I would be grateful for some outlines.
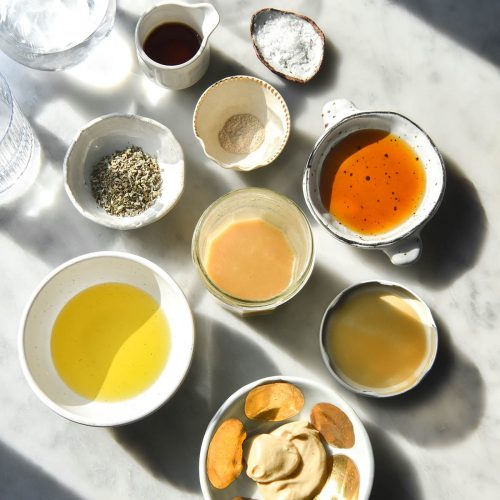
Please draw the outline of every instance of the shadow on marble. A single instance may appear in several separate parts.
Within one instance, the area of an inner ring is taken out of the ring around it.
[[[211,49],[211,55],[210,64],[206,73],[196,84],[188,88],[177,91],[172,91],[161,87],[152,82],[142,73],[139,80],[143,87],[142,91],[143,99],[135,104],[136,108],[134,112],[157,120],[169,127],[180,142],[185,154],[195,147],[197,152],[202,153],[201,157],[205,159],[201,146],[193,133],[193,115],[196,104],[202,93],[210,86],[219,80],[230,76],[243,74],[254,76],[243,65],[216,49]],[[218,167],[218,173],[222,167]]]
[[[135,112],[140,113],[142,109],[147,109],[146,116],[159,120],[167,126],[172,128],[173,124],[168,121],[174,117],[176,125],[188,125],[190,134],[194,139],[192,120],[192,116],[197,102],[202,93],[214,83],[229,76],[240,75],[257,76],[242,64],[215,48],[211,47],[210,62],[207,71],[199,81],[190,87],[175,91],[164,88],[149,80],[139,67],[138,71],[142,78],[142,85],[146,88],[141,91],[145,98],[137,103],[138,108]],[[184,120],[178,120],[179,116],[183,116]]]
[[[447,184],[444,198],[441,206],[435,216],[422,232],[422,239],[424,243],[424,251],[421,262],[424,273],[423,280],[437,288],[442,288],[447,286],[469,269],[473,268],[481,252],[487,231],[488,221],[477,190],[471,181],[463,174],[461,169],[448,157],[444,156],[447,172]]]
[[[208,159],[204,162],[196,161],[189,149],[185,149],[185,186],[184,191],[177,205],[163,218],[159,221],[143,228],[123,232],[122,239],[129,250],[159,262],[167,261],[173,265],[179,266],[184,269],[192,267],[191,256],[191,242],[194,230],[199,218],[207,207],[218,198],[230,190],[214,173],[214,169],[221,168],[210,164]]]
[[[32,126],[42,146],[41,147],[43,154],[43,164],[46,168],[48,167],[47,163],[61,174],[61,179],[62,181],[63,164],[65,155],[69,146],[67,144],[52,132],[47,129],[46,127],[38,125],[37,123],[33,123]]]
[[[249,186],[259,186],[274,190],[289,197],[297,203],[308,216],[310,215],[304,199],[302,188],[302,180],[307,160],[314,144],[314,139],[302,133],[292,126],[290,136],[288,142],[280,156],[271,164],[250,172],[239,172],[238,174],[242,180]]]
[[[265,336],[295,360],[319,376],[331,378],[322,360],[319,344],[319,332],[322,318],[327,306],[338,293],[346,287],[346,283],[333,274],[317,262],[315,268],[307,284],[293,299],[278,308],[269,315],[244,318],[248,325],[254,328],[261,334]],[[343,393],[342,388],[339,392]]]
[[[424,228],[422,232],[423,251],[421,259],[411,266],[398,268],[398,275],[406,279],[416,279],[435,289],[446,288],[467,271],[473,268],[479,257],[486,237],[488,221],[477,190],[470,180],[464,175],[459,167],[448,157],[444,156],[447,172],[447,183],[443,201],[436,214]],[[392,271],[394,267],[383,252],[363,251],[359,254],[381,269]]]
[[[288,81],[280,77],[280,83],[274,85],[283,96],[289,108],[292,118],[292,125],[295,116],[298,116],[307,106],[309,102],[308,96],[318,94],[334,88],[337,77],[338,69],[341,59],[341,54],[329,38],[325,36],[325,45],[324,58],[319,73],[309,82],[302,84]],[[317,118],[318,123],[323,123],[321,115],[321,107],[317,111]],[[328,99],[333,99],[340,96],[326,94]]]
[[[196,94],[198,97],[211,85],[217,81],[224,78],[235,75],[247,75],[257,77],[249,68],[226,54],[215,48],[211,48],[210,63],[207,71],[203,77],[193,86],[185,90],[184,92]]]
[[[423,498],[417,476],[410,460],[405,456],[403,452],[393,441],[386,432],[372,424],[363,423],[369,435],[374,454],[375,468],[374,481],[370,500],[390,500],[394,499],[415,500],[419,500]]]
[[[76,500],[80,498],[77,494],[73,492],[64,485],[60,483],[53,477],[47,474],[40,468],[27,460],[2,442],[0,442],[0,498],[4,499],[27,500]]]
[[[433,311],[438,329],[439,341],[438,353],[434,366],[419,386],[400,396],[383,399],[373,399],[357,396],[357,402],[370,417],[371,421],[376,422],[379,427],[397,432],[405,438],[422,446],[440,446],[459,442],[475,431],[482,419],[485,408],[485,385],[480,372],[476,365],[452,343],[450,334],[443,320]]]
[[[500,32],[498,28],[498,20],[500,16],[500,3],[496,0],[478,0],[473,2],[450,0],[435,1],[431,0],[401,0],[396,2],[442,32],[450,36],[460,43],[496,65],[500,67]]]
[[[34,124],[33,128],[40,139],[42,159],[40,172],[37,179],[28,192],[14,204],[0,208],[0,233],[4,233],[7,237],[17,243],[19,247],[52,266],[58,265],[68,259],[87,252],[102,250],[102,236],[108,242],[113,240],[118,236],[118,232],[98,225],[82,217],[72,205],[64,190],[62,175],[62,162],[67,146],[56,136],[44,127]]]
[[[125,31],[126,31],[131,41],[131,45],[134,45],[135,33],[135,29],[140,16],[141,15],[136,15],[126,10],[120,5],[118,3],[116,11],[115,23],[119,25]],[[149,7],[145,7],[144,10]]]
[[[196,342],[193,363],[185,381],[175,396],[154,414],[138,422],[109,430],[116,440],[159,479],[165,480],[181,489],[192,492],[199,492],[198,466],[199,454],[204,433],[209,422],[221,404],[237,389],[255,379],[256,372],[261,377],[279,374],[277,367],[266,355],[259,346],[236,331],[205,316],[195,314],[196,330]]]

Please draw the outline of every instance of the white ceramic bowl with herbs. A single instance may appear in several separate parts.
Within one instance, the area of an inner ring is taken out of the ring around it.
[[[184,160],[182,148],[170,130],[162,124],[154,120],[133,114],[108,114],[95,119],[79,130],[71,144],[64,160],[64,172],[65,190],[76,209],[86,218],[107,227],[126,230],[142,227],[157,221],[169,212],[181,196],[184,186]]]

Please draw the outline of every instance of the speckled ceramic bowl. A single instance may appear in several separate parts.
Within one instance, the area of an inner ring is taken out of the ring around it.
[[[358,500],[368,500],[372,487],[374,472],[374,462],[372,449],[369,437],[361,421],[352,408],[332,389],[310,380],[288,376],[275,376],[258,380],[243,387],[238,390],[226,400],[213,417],[206,430],[200,452],[199,467],[199,475],[202,491],[205,499],[216,500],[229,499],[240,496],[257,500],[263,498],[257,493],[257,484],[246,476],[246,466],[237,479],[227,487],[221,490],[213,487],[208,478],[206,468],[207,454],[211,439],[223,421],[229,418],[237,418],[242,422],[247,433],[247,438],[260,433],[268,433],[286,423],[299,420],[309,420],[312,407],[318,403],[324,402],[332,404],[341,409],[352,423],[355,438],[354,445],[350,448],[338,448],[328,445],[324,446],[328,455],[343,455],[351,459],[357,467],[359,474],[359,489]],[[293,384],[301,391],[304,396],[305,403],[299,414],[294,417],[278,422],[271,422],[259,420],[251,420],[246,417],[244,409],[246,397],[251,390],[259,386],[274,382],[287,382]]]
[[[240,75],[228,77],[217,82],[207,89],[200,98],[195,108],[193,122],[194,132],[201,144],[206,155],[224,168],[242,171],[249,171],[269,164],[277,158],[284,148],[290,133],[290,118],[288,108],[284,100],[277,90],[265,81],[253,77]],[[262,144],[254,151],[250,153],[230,153],[223,148],[219,140],[219,133],[228,119],[236,114],[252,114],[260,121],[264,128],[264,139]]]
[[[146,226],[162,218],[171,210],[181,196],[184,186],[184,160],[181,146],[168,128],[155,120],[131,114],[108,114],[95,119],[79,130],[69,148],[64,161],[64,177],[66,193],[77,210],[85,217],[101,225],[116,229],[128,230]],[[135,216],[122,217],[109,214],[97,204],[91,190],[90,177],[94,167],[102,158],[131,146],[140,146],[144,151],[157,159],[162,177],[162,192],[153,205],[143,212]]]
[[[303,178],[303,193],[309,209],[317,222],[336,238],[351,245],[367,249],[378,249],[387,254],[393,264],[404,265],[412,263],[420,257],[422,250],[421,231],[437,211],[443,198],[446,182],[446,172],[444,162],[436,146],[428,135],[417,125],[399,113],[384,111],[362,111],[356,108],[353,103],[344,99],[337,99],[324,104],[322,115],[326,130],[316,143],[308,159]],[[324,205],[321,196],[320,183],[324,161],[329,152],[338,146],[346,136],[358,130],[376,129],[394,134],[405,141],[421,160],[425,174],[425,188],[422,201],[413,214],[391,230],[378,234],[362,234],[351,229],[335,218]]]

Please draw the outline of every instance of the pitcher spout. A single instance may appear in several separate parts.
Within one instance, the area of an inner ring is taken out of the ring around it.
[[[201,3],[192,5],[193,8],[199,9],[199,11],[203,17],[202,24],[202,35],[205,42],[216,28],[218,26],[220,19],[219,13],[214,6],[208,3]]]

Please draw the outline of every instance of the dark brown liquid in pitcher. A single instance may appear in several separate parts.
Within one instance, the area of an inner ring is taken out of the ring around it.
[[[147,37],[143,46],[143,50],[149,58],[160,64],[170,66],[174,66],[182,64],[193,58],[200,48],[202,39],[196,31],[186,24],[173,22],[174,23],[165,23],[155,28]]]

